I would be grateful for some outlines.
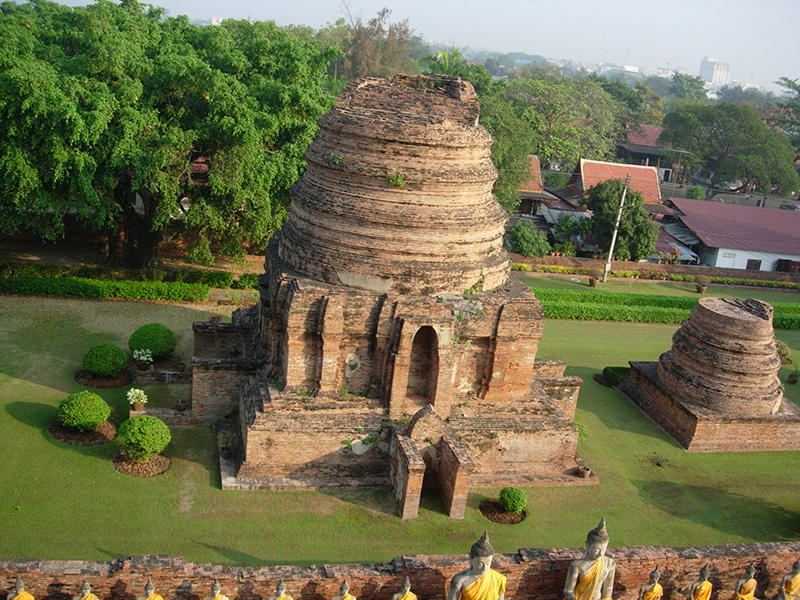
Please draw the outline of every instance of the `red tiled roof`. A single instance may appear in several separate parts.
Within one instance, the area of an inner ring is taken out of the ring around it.
[[[628,143],[641,146],[658,147],[657,140],[663,131],[663,127],[644,125],[637,127],[629,127],[627,134],[627,139]],[[667,145],[663,147],[671,147],[671,145]]]
[[[209,169],[209,165],[204,157],[199,157],[190,163],[191,173],[194,175],[204,174],[208,173]]]
[[[541,184],[541,171],[538,156],[534,155],[529,155],[532,179],[526,182],[520,182],[520,186],[519,191],[522,193],[541,193],[544,191]]]
[[[730,204],[682,198],[669,198],[683,214],[680,218],[708,247],[792,255],[800,255],[800,212],[781,209]]]
[[[662,202],[657,168],[651,166],[631,165],[581,159],[580,168],[583,187],[584,192],[588,191],[591,187],[608,180],[615,179],[625,180],[627,174],[630,174],[630,189],[641,193],[645,203],[658,204]]]

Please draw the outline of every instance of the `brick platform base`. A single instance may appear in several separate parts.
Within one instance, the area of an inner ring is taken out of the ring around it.
[[[679,445],[689,452],[773,451],[788,450],[800,450],[800,408],[784,399],[780,413],[773,415],[740,416],[715,413],[701,406],[694,405],[671,394],[658,380],[655,362],[631,362],[631,377],[620,386],[620,390]]]

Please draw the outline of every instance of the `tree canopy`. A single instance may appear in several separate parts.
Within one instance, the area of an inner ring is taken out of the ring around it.
[[[4,2],[0,30],[5,45],[0,64],[0,138],[5,150],[0,161],[0,193],[3,206],[0,229],[9,234],[28,227],[48,239],[57,239],[63,232],[63,215],[68,212],[88,226],[108,229],[112,241],[123,230],[128,260],[142,267],[153,266],[157,245],[166,226],[181,213],[196,236],[195,256],[208,258],[211,245],[230,254],[243,253],[243,239],[262,246],[282,221],[288,204],[288,188],[304,169],[303,152],[316,131],[316,119],[332,104],[319,82],[335,52],[312,40],[303,40],[269,22],[225,21],[221,27],[196,27],[184,17],[164,19],[160,10],[128,0],[119,4],[101,0],[87,7],[70,8],[42,0],[19,6]],[[198,179],[191,164],[207,166],[207,176]]]
[[[723,182],[738,182],[738,191],[750,187],[762,193],[773,191],[782,194],[787,194],[800,189],[800,178],[792,166],[794,155],[788,136],[764,124],[753,107],[738,104],[722,103],[714,105],[685,103],[678,103],[665,115],[663,132],[660,139],[665,142],[671,142],[674,148],[689,151],[683,155],[683,161],[692,167],[706,169],[710,174],[711,185],[708,197],[712,197]]]
[[[643,207],[643,196],[638,192],[629,189],[626,194],[625,205],[621,217],[614,258],[620,260],[639,260],[653,253],[658,235],[658,230]],[[593,213],[590,221],[592,234],[605,240],[604,251],[608,251],[624,187],[623,180],[616,179],[599,183],[588,190],[586,205]]]

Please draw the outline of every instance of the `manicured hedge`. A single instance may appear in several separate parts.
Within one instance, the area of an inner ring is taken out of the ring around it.
[[[689,316],[690,310],[685,309],[667,308],[648,306],[633,306],[594,304],[551,301],[542,301],[545,318],[576,320],[619,321],[634,322],[657,323],[680,323]]]
[[[567,290],[532,288],[537,298],[541,301],[552,301],[631,306],[652,306],[668,308],[692,309],[698,302],[700,298],[636,294],[613,292],[607,292],[588,290]]]
[[[104,298],[149,299],[155,299],[179,301],[197,301],[209,299],[209,286],[205,284],[191,284],[176,282],[170,283],[162,282],[109,281],[72,277],[10,277],[4,279],[0,277],[0,292],[14,294],[33,294]]]
[[[699,298],[631,294],[585,290],[563,290],[540,288],[531,288],[543,306],[545,317],[557,319],[627,321],[654,323],[679,323],[688,318],[690,311],[698,302]],[[800,303],[774,303],[773,327],[783,329],[800,329]]]

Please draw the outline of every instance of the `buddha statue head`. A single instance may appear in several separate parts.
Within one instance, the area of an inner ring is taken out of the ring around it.
[[[15,584],[15,591],[17,595],[24,591],[25,589],[24,583],[21,578],[17,578]]]
[[[410,591],[411,586],[409,578],[406,576],[402,584],[402,586],[400,591],[403,595],[404,594]]]
[[[707,564],[701,569],[700,574],[700,580],[703,581],[707,580],[710,575],[710,570]]]
[[[746,567],[745,571],[745,575],[746,577],[751,579],[754,577],[755,573],[755,568],[753,564],[751,564]]]
[[[221,585],[217,579],[215,579],[211,587],[212,594],[214,597],[220,594],[221,589]]]
[[[283,580],[281,579],[277,585],[276,588],[276,593],[278,597],[279,597],[283,596],[286,592],[286,586]]]
[[[488,532],[486,529],[480,539],[472,545],[469,555],[470,559],[470,568],[473,574],[480,576],[486,573],[491,567],[494,551],[493,547],[489,541]]]
[[[155,587],[151,580],[152,579],[148,579],[144,587],[146,596],[152,596],[155,590]]]
[[[658,569],[658,567],[657,567],[652,571],[650,573],[650,583],[655,583],[659,581],[660,577],[660,573]]]
[[[585,544],[586,554],[591,560],[595,560],[601,557],[605,554],[609,541],[609,537],[606,528],[604,516],[597,526],[588,533]]]
[[[92,589],[91,586],[86,579],[84,579],[81,586],[81,593],[83,597],[87,596],[90,594]]]
[[[349,594],[350,588],[348,581],[345,579],[341,584],[339,590],[339,595],[343,597],[344,596],[348,594]]]
[[[798,559],[793,565],[792,572],[795,573],[800,573],[800,559]]]

